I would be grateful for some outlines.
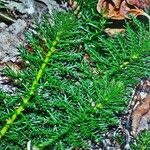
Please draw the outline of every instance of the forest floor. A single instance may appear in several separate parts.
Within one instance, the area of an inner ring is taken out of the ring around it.
[[[150,36],[146,21],[146,26],[134,19],[125,25],[124,19],[119,22],[123,28],[120,33],[112,36],[111,27],[117,25],[114,23],[106,25],[107,21],[97,12],[96,7],[97,1],[83,3],[79,1],[79,5],[84,4],[80,8],[74,3],[70,4],[66,2],[51,0],[35,0],[13,1],[2,0],[0,3],[0,101],[1,104],[0,109],[0,125],[1,129],[0,136],[0,149],[13,149],[17,150],[21,149],[34,150],[44,149],[48,150],[59,149],[78,149],[101,150],[141,149],[150,150],[149,124],[150,116],[150,82],[149,75],[150,71],[149,67],[150,63]]]

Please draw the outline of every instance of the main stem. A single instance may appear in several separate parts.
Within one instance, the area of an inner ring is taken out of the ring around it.
[[[61,33],[58,33],[55,39],[52,43],[52,45],[47,54],[44,60],[44,61],[41,66],[38,72],[37,73],[35,78],[33,82],[29,92],[27,96],[25,96],[27,97],[23,99],[23,103],[16,109],[11,117],[7,120],[5,125],[3,127],[0,132],[0,139],[4,136],[7,131],[17,118],[22,112],[26,106],[29,102],[32,96],[36,90],[38,83],[43,74],[44,71],[49,61],[51,56],[56,50],[56,46],[59,41],[59,36],[60,38]]]

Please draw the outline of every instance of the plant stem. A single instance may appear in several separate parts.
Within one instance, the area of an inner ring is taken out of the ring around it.
[[[0,132],[0,139],[4,136],[7,131],[17,118],[19,114],[20,115],[21,114],[25,107],[29,102],[29,101],[34,94],[34,92],[35,92],[39,81],[42,76],[47,65],[49,61],[51,56],[56,50],[56,46],[59,41],[59,38],[61,34],[61,33],[62,32],[58,33],[54,41],[53,42],[51,47],[46,56],[44,61],[41,66],[33,82],[30,90],[27,96],[25,96],[27,97],[23,99],[23,102],[21,106],[19,106],[19,108],[15,110],[12,116],[7,120],[5,125],[3,127]]]

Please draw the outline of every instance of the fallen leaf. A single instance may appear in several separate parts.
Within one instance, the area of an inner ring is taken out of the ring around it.
[[[128,4],[132,5],[138,8],[144,9],[148,9],[150,6],[150,0],[126,0]]]
[[[121,28],[116,29],[118,28],[106,28],[105,30],[105,34],[106,33],[110,36],[116,35],[118,33],[122,33],[126,30],[125,29]]]
[[[150,94],[148,95],[147,95],[142,104],[138,106],[137,107],[133,112],[132,115],[132,132],[133,136],[136,136],[138,134],[137,130],[138,132],[138,128],[140,124],[140,122],[143,116],[149,112],[150,108]]]
[[[136,17],[140,15],[146,16],[149,20],[150,18],[150,16],[142,9],[149,8],[150,8],[150,0],[142,0],[144,1],[138,0],[105,0],[98,0],[97,9],[97,11],[105,17],[113,20],[117,20],[130,19],[132,15],[133,16]],[[111,36],[117,33],[121,33],[125,31],[122,29],[105,29],[105,32],[109,35]]]
[[[150,7],[150,0],[143,0],[145,1],[137,0],[130,0],[126,1],[118,0],[114,0],[110,1],[106,0],[99,0],[97,6],[97,11],[100,13],[104,16],[108,18],[119,20],[127,18],[129,18],[128,14],[131,14],[135,16],[140,15],[145,15],[145,12],[141,9],[148,8]],[[148,15],[149,17],[148,13],[146,16]],[[132,9],[131,7],[132,5]]]
[[[97,10],[100,14],[101,13],[106,17],[110,18],[114,16],[119,16],[119,18],[121,14],[119,13],[119,9],[121,4],[121,0],[110,1],[104,0],[99,0],[97,6]]]
[[[149,123],[150,117],[150,109],[147,114],[146,112],[145,116],[144,114],[142,117],[140,121],[139,125],[137,129],[137,134],[141,132],[142,131],[150,129],[149,128],[148,121]]]

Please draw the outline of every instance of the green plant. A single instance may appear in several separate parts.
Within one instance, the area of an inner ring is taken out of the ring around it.
[[[145,131],[140,135],[139,135],[132,145],[132,149],[134,150],[138,149],[142,150],[146,150],[150,149],[150,138],[149,134],[150,132],[149,131]]]
[[[118,126],[118,114],[120,114],[126,109],[127,99],[126,95],[130,92],[126,90],[131,83],[136,84],[138,77],[149,75],[149,53],[150,49],[149,38],[149,32],[138,22],[134,21],[136,27],[139,32],[138,34],[128,25],[125,34],[110,38],[105,38],[102,32],[107,21],[97,14],[90,1],[84,4],[85,7],[82,8],[82,14],[80,20],[70,13],[57,13],[55,16],[55,24],[51,25],[47,17],[41,24],[37,25],[37,29],[38,35],[27,34],[29,45],[33,49],[33,53],[24,48],[20,48],[22,58],[26,63],[26,68],[18,73],[6,68],[5,73],[11,78],[15,79],[16,84],[20,87],[15,94],[11,95],[1,92],[0,99],[1,104],[0,109],[3,115],[0,118],[1,126],[6,123],[4,121],[14,115],[14,111],[21,107],[22,109],[15,119],[11,122],[11,126],[5,125],[11,128],[6,132],[1,131],[2,138],[0,144],[1,149],[24,149],[27,142],[31,140],[33,146],[43,149],[63,149],[90,148],[89,140],[93,142],[100,142],[102,138],[101,135],[107,131],[113,126]],[[49,58],[46,57],[50,49],[55,53]],[[25,107],[23,100],[28,100]],[[84,58],[85,54],[90,57]],[[92,2],[96,5],[96,0]],[[39,69],[41,73],[39,74]]]

